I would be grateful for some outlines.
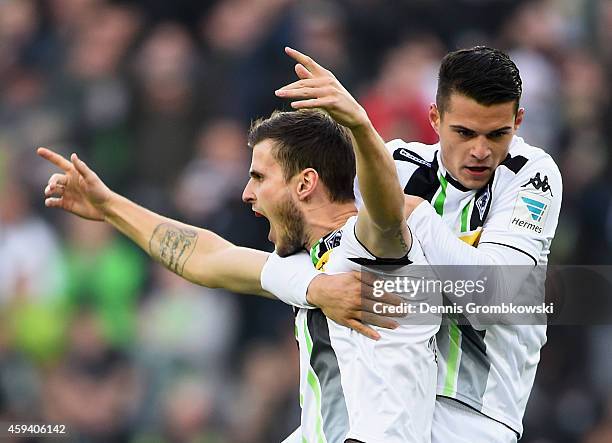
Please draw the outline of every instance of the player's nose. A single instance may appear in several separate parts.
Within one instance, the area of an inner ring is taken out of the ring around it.
[[[246,203],[253,203],[255,200],[255,196],[252,190],[252,179],[249,179],[243,191],[242,196],[242,201]]]
[[[487,141],[486,137],[482,136],[478,136],[475,140],[471,150],[471,155],[478,160],[484,160],[490,155],[491,151]]]

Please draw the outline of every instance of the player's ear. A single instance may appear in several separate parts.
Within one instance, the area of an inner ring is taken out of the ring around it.
[[[428,114],[430,123],[432,127],[439,136],[440,114],[436,104],[435,103],[431,103],[430,105]]]
[[[311,196],[318,184],[319,178],[318,174],[316,170],[312,168],[306,168],[298,174],[298,179],[296,185],[297,196],[300,201],[306,200],[310,196]]]
[[[515,132],[519,127],[523,121],[525,113],[525,109],[523,108],[519,108],[516,115],[514,124],[514,128]]]

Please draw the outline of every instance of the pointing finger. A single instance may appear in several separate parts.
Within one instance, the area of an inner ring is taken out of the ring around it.
[[[294,49],[289,47],[285,47],[285,53],[291,57],[304,67],[309,73],[314,74],[321,74],[329,72],[321,66],[310,57]]]
[[[71,163],[66,159],[62,156],[44,147],[37,148],[37,154],[41,157],[47,160],[63,170],[67,172],[71,169]]]

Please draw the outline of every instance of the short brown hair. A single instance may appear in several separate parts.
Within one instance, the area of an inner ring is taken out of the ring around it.
[[[261,141],[270,139],[276,142],[272,154],[281,167],[287,180],[306,168],[311,168],[315,169],[328,190],[331,201],[340,203],[354,200],[353,184],[356,173],[355,155],[353,150],[352,139],[347,129],[340,125],[324,112],[319,110],[301,110],[288,112],[275,111],[269,118],[259,119],[252,124],[248,136],[248,145],[252,148]]]
[[[522,82],[518,68],[508,55],[499,50],[483,46],[477,46],[469,49],[463,49],[449,53],[443,59],[439,71],[438,86],[436,100],[437,106],[441,113],[445,111],[451,94],[456,93],[464,95],[485,106],[510,102],[515,102],[515,114],[518,110],[520,98],[522,93]]]

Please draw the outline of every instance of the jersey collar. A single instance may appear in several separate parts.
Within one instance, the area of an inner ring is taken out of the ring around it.
[[[445,178],[448,183],[461,192],[469,192],[474,191],[464,186],[449,173],[444,166],[442,162],[441,151],[440,145],[438,144],[439,149],[436,153],[436,158],[439,167],[438,172],[440,174]]]
[[[327,234],[320,239],[311,247],[310,252],[311,259],[316,269],[319,270],[325,265],[328,260],[332,250],[339,245],[342,237],[342,230],[338,229]]]

